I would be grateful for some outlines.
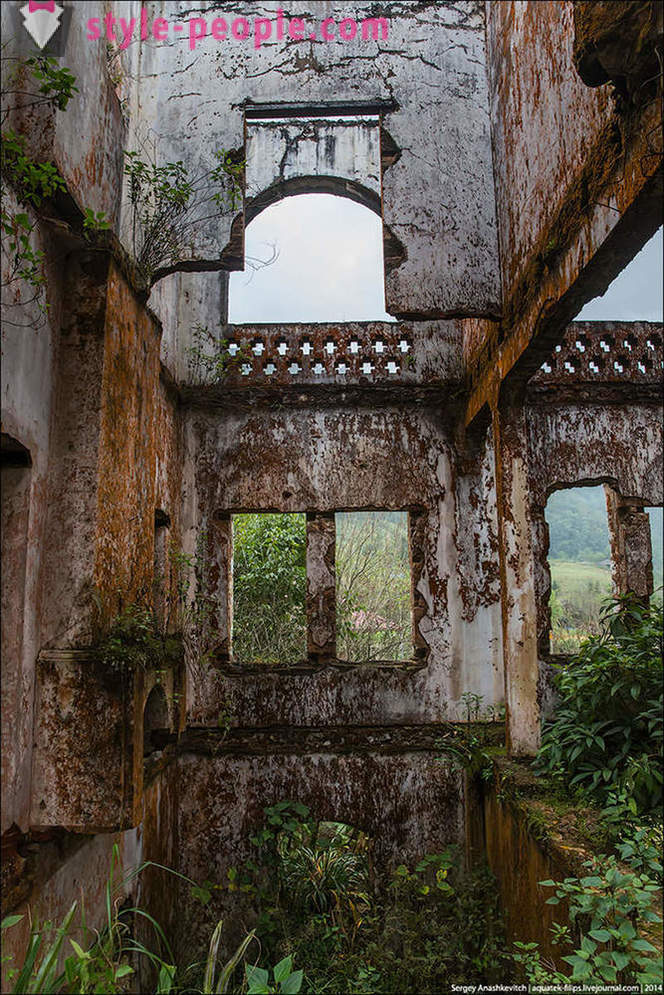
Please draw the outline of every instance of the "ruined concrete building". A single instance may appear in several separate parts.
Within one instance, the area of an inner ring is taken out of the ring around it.
[[[111,849],[117,843],[126,866],[150,858],[197,880],[222,880],[268,803],[297,797],[321,817],[361,826],[375,838],[379,860],[415,855],[474,835],[463,777],[437,757],[440,724],[462,720],[457,704],[466,691],[506,710],[507,749],[517,756],[535,752],[547,696],[550,579],[544,506],[553,490],[588,483],[607,485],[616,590],[651,594],[652,567],[646,507],[662,505],[661,324],[574,322],[583,304],[601,293],[662,224],[661,91],[657,50],[663,11],[657,2],[303,2],[287,14],[310,24],[387,17],[390,34],[325,41],[275,33],[263,43],[212,36],[213,18],[277,19],[278,2],[148,2],[149,31],[162,16],[166,35],[138,38],[141,4],[109,0],[100,15],[137,19],[136,34],[122,50],[90,35],[91,4],[69,5],[66,43],[57,64],[72,71],[77,89],[63,107],[9,93],[8,119],[31,159],[55,164],[63,182],[36,206],[8,176],[5,209],[28,212],[33,250],[43,252],[44,285],[32,286],[5,266],[2,411],[2,835],[5,908],[59,919],[83,887],[90,917],[99,913]],[[281,197],[322,191],[357,200],[382,218],[387,322],[229,325],[228,274],[243,267],[245,226]],[[407,512],[412,582],[412,655],[407,659],[355,666],[337,657],[335,630],[335,512],[371,509]],[[234,659],[231,629],[233,514],[266,511],[307,513],[307,654],[277,667],[245,666]],[[213,176],[223,193],[172,240],[168,217],[151,231],[123,153],[158,166],[179,162],[188,177]],[[176,650],[147,667],[115,665],[104,636],[131,606],[175,604],[179,577],[168,550],[192,569],[178,619],[169,621]],[[173,882],[149,873],[131,886],[175,936],[204,940],[208,926]],[[12,4],[2,4],[9,37],[23,29]],[[19,958],[29,930],[27,919],[11,935]],[[190,42],[191,18],[207,20],[206,34]]]

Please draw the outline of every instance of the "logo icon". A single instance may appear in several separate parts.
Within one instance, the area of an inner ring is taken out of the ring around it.
[[[60,26],[60,19],[64,11],[62,7],[56,4],[55,0],[46,0],[46,2],[37,2],[37,0],[31,0],[20,9],[25,28],[39,48],[43,50]]]

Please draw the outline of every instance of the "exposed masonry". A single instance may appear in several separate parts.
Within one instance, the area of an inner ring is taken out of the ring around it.
[[[45,252],[50,306],[47,316],[19,299],[3,332],[3,841],[6,910],[60,920],[83,885],[90,923],[103,921],[103,889],[111,848],[117,842],[126,868],[150,859],[201,880],[220,880],[241,859],[265,804],[297,796],[319,816],[355,823],[376,837],[376,853],[385,864],[472,837],[473,800],[461,775],[436,755],[441,725],[462,720],[461,694],[480,693],[486,706],[506,703],[506,743],[513,754],[533,753],[548,703],[548,535],[543,511],[551,491],[580,484],[606,485],[616,591],[651,592],[651,554],[644,507],[662,503],[661,324],[572,322],[584,302],[602,291],[661,222],[661,127],[651,93],[652,37],[645,31],[634,47],[621,33],[619,51],[636,51],[636,60],[617,66],[610,25],[601,37],[576,39],[572,3],[387,3],[390,40],[360,45],[277,41],[223,55],[208,39],[193,55],[184,44],[135,44],[126,49],[120,81],[106,78],[106,48],[86,42],[81,20],[73,16],[65,58],[80,88],[67,112],[47,115],[28,108],[16,123],[34,155],[57,163],[69,191],[38,224],[35,246]],[[397,321],[293,325],[228,325],[228,271],[243,266],[245,224],[280,197],[315,190],[351,197],[383,216],[386,308]],[[229,654],[231,514],[242,511],[298,512],[307,514],[307,659],[272,668],[234,665]],[[337,658],[334,628],[334,512],[386,508],[409,512],[414,659],[355,666]],[[197,173],[220,146],[247,157],[245,202],[194,233],[182,271],[162,278],[146,301],[128,266],[121,153],[153,137],[160,162],[181,159]],[[176,591],[166,551],[169,545],[200,560],[196,590],[212,617],[211,633],[186,633],[183,658],[151,672],[108,673],[92,647],[97,634],[125,606],[152,602],[161,615]],[[168,887],[152,868],[131,896],[156,914],[177,946],[206,946],[210,929],[186,889]],[[103,246],[80,238],[80,209],[105,210],[115,230]],[[309,2],[302,15],[365,18],[376,4]],[[215,4],[224,16],[273,16],[278,2]],[[168,3],[169,18],[195,16],[195,4]],[[12,932],[12,951],[20,958],[28,940],[22,925]],[[112,5],[118,16],[140,16],[139,4]],[[213,667],[193,667],[202,650],[212,651]],[[224,912],[215,891],[209,921]],[[617,80],[618,102],[601,75]]]

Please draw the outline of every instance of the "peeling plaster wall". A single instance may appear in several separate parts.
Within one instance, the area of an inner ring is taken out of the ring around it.
[[[463,841],[463,797],[459,774],[453,773],[431,753],[401,752],[398,756],[375,751],[369,743],[350,755],[335,754],[333,744],[326,750],[299,755],[212,756],[184,755],[180,762],[180,782],[187,785],[186,797],[182,797],[179,811],[180,871],[197,880],[226,881],[228,867],[240,865],[249,855],[248,838],[263,821],[263,807],[285,799],[298,799],[308,806],[316,819],[341,821],[364,830],[375,839],[374,858],[379,866],[411,861],[423,853],[438,852],[446,843]],[[216,892],[206,912],[194,906],[188,891],[180,889],[178,904],[180,910],[179,941],[190,951],[208,946],[210,926],[218,915],[225,915],[231,930],[237,929],[238,895],[233,895],[233,907],[225,910]]]
[[[383,218],[405,248],[407,259],[387,276],[387,307],[390,312],[433,316],[448,313],[496,313],[499,299],[497,253],[484,46],[484,10],[480,2],[389,4],[383,10],[390,19],[389,40],[343,42],[277,41],[275,36],[258,50],[249,42],[217,42],[209,36],[191,52],[186,35],[174,42],[142,43],[139,64],[140,82],[131,96],[133,124],[140,138],[152,131],[160,136],[160,161],[183,159],[197,173],[212,165],[214,148],[241,149],[244,145],[243,103],[248,100],[263,102],[304,102],[314,106],[333,101],[394,100],[398,108],[384,116],[384,125],[402,154],[383,176]],[[297,14],[315,25],[330,15],[340,21],[353,15],[358,21],[376,14],[373,3],[308,2]],[[220,222],[196,230],[193,257],[216,260],[230,239],[234,212],[229,211]],[[276,18],[279,2],[216,4],[213,13],[232,21],[235,16]],[[149,14],[182,22],[193,13],[190,3],[150,3]],[[187,83],[174,92],[173,82],[181,77]]]
[[[575,71],[572,55],[574,37],[573,2],[507,0],[486,4],[492,131],[503,292],[505,301],[509,300],[540,238],[557,214],[574,178],[584,168],[601,131],[611,118],[613,107],[608,88],[589,89]]]
[[[314,177],[356,182],[380,198],[381,184],[380,134],[378,120],[353,121],[320,119],[305,121],[248,121],[246,131],[246,193],[249,201],[262,193],[272,189],[276,198],[284,184],[291,184],[291,190],[295,181]]]
[[[538,639],[540,651],[548,652],[548,635],[550,628],[549,607],[551,580],[547,557],[549,540],[544,511],[548,497],[554,490],[588,484],[609,483],[622,498],[641,506],[661,505],[663,501],[664,457],[664,435],[661,403],[656,401],[627,404],[595,405],[588,402],[552,403],[550,399],[535,401],[531,399],[526,412],[528,431],[528,457],[536,576]]]
[[[185,546],[194,550],[196,527],[207,532],[215,512],[262,510],[328,512],[341,509],[422,507],[425,513],[423,574],[418,589],[428,608],[418,627],[431,655],[425,668],[412,672],[375,667],[331,668],[307,675],[259,673],[211,678],[202,688],[190,688],[192,721],[213,724],[225,698],[229,698],[240,726],[380,724],[437,721],[454,716],[456,703],[465,689],[481,692],[489,705],[502,699],[498,600],[494,554],[496,540],[491,511],[491,474],[489,457],[480,462],[479,477],[461,485],[461,494],[472,491],[474,508],[469,521],[466,509],[457,510],[457,457],[450,435],[438,413],[425,408],[346,409],[234,412],[223,413],[193,407],[186,412],[185,445],[188,478],[186,482]],[[472,596],[460,576],[460,556],[477,571],[478,589]],[[487,644],[493,665],[477,661],[475,648]],[[489,495],[481,495],[481,481],[489,487]]]

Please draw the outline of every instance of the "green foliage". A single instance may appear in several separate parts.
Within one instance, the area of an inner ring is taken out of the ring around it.
[[[306,519],[302,514],[241,514],[233,516],[233,621],[232,638],[233,656],[237,661],[273,664],[298,662],[306,657]]]
[[[283,801],[266,809],[265,823],[252,838],[256,853],[240,872],[232,872],[232,890],[243,890],[256,904],[256,933],[262,947],[258,970],[247,973],[258,982],[256,991],[273,991],[269,970],[271,963],[292,957],[305,966],[301,990],[311,993],[393,993],[448,990],[451,982],[503,980],[511,965],[503,947],[497,912],[495,883],[484,870],[465,877],[459,870],[457,848],[425,856],[412,867],[401,864],[386,881],[377,879],[372,871],[371,840],[360,831],[339,823],[316,823],[305,806]]]
[[[629,865],[631,869],[638,874],[647,875],[661,885],[663,881],[662,873],[663,869],[661,860],[662,850],[662,825],[629,828],[615,847],[621,860]]]
[[[465,717],[465,725],[449,725],[436,744],[444,756],[452,759],[460,769],[465,770],[472,776],[478,776],[485,781],[490,781],[493,775],[493,761],[495,753],[495,742],[491,736],[491,723],[504,720],[504,705],[482,708],[483,696],[472,692],[466,692],[462,695],[459,703]]]
[[[636,984],[644,985],[661,984],[662,961],[655,947],[638,932],[641,923],[658,924],[661,918],[652,910],[653,900],[659,888],[649,877],[619,870],[615,856],[602,855],[583,864],[591,873],[581,878],[567,878],[564,882],[544,881],[541,885],[555,888],[555,895],[547,900],[547,904],[567,903],[569,926],[558,925],[554,930],[554,941],[571,951],[561,959],[572,968],[571,975],[551,970],[542,964],[537,944],[516,944],[518,952],[513,959],[524,967],[527,978],[532,984],[565,984],[570,982],[587,985]]]
[[[1,155],[0,160],[3,176],[14,185],[22,202],[37,207],[60,192],[66,190],[65,182],[56,166],[48,162],[34,162],[25,152],[25,137],[10,129],[2,134]]]
[[[62,111],[66,110],[68,103],[79,89],[75,86],[76,78],[67,67],[61,67],[55,57],[36,56],[26,60],[26,65],[39,85],[38,92],[45,102]]]
[[[94,212],[91,208],[86,208],[84,212],[83,228],[86,233],[97,232],[110,229],[110,224],[106,219],[105,212]]]
[[[270,972],[257,966],[246,965],[246,971],[248,986],[248,995],[271,995],[271,993],[283,993],[283,995],[297,995],[301,990],[303,979],[303,970],[292,971],[293,958],[289,956],[280,961],[272,970],[273,980],[271,984],[269,978]]]
[[[163,633],[160,629],[152,609],[138,605],[130,605],[115,617],[108,631],[97,643],[95,648],[104,667],[116,673],[130,672],[138,668],[145,670],[162,669],[166,666],[180,661],[182,654],[182,643],[178,636]]]
[[[106,921],[101,931],[87,926],[83,905],[77,919],[78,903],[74,902],[60,925],[56,926],[51,922],[33,925],[24,961],[20,967],[8,970],[12,995],[37,995],[43,993],[69,993],[111,995],[126,991],[127,978],[135,973],[132,964],[138,958],[146,958],[155,968],[161,978],[174,977],[172,953],[162,929],[148,913],[137,907],[121,907],[125,885],[145,868],[145,864],[127,877],[118,879],[119,849],[114,844],[109,875],[105,888]],[[169,958],[168,963],[133,937],[131,922],[141,917],[154,928],[159,947],[163,948]],[[17,924],[23,916],[9,916],[1,922],[3,931]],[[160,992],[172,990],[160,987]]]
[[[182,160],[158,165],[141,157],[137,151],[125,151],[124,173],[127,178],[128,197],[131,210],[131,235],[134,257],[140,274],[148,286],[159,276],[174,270],[182,259],[187,245],[200,225],[235,208],[242,198],[245,160],[235,152],[219,149],[215,154],[219,164],[206,173],[192,177]]]
[[[535,762],[535,769],[539,774],[555,776],[572,789],[579,788],[589,791],[601,803],[608,803],[619,812],[631,812],[632,816],[658,809],[662,800],[662,687],[661,683],[662,613],[660,606],[644,606],[634,599],[626,598],[604,609],[602,635],[587,640],[577,656],[559,669],[554,682],[560,699],[553,719],[544,724],[541,747]]]

